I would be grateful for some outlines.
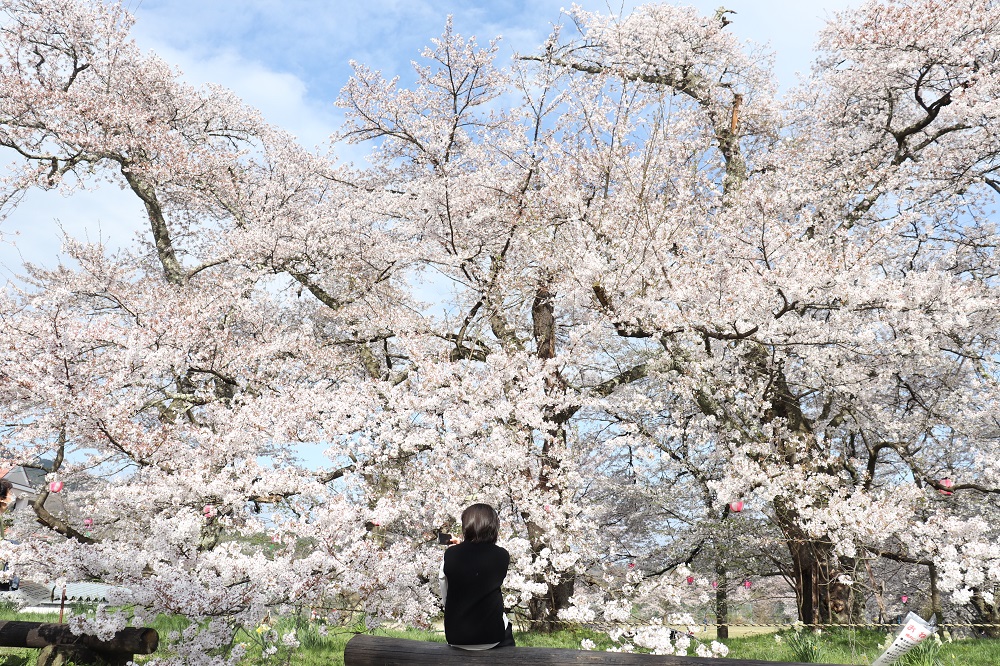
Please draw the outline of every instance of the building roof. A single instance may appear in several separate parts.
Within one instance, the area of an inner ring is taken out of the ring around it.
[[[99,583],[91,582],[66,583],[66,602],[92,602],[99,603],[108,601],[108,595],[116,586]],[[50,601],[58,603],[61,599],[61,586],[57,586],[53,584],[49,584],[50,594]]]
[[[53,461],[46,459],[36,459],[32,464],[39,467],[16,466],[9,468],[0,468],[0,478],[7,478],[12,484],[15,490],[21,493],[28,492],[34,493],[39,488],[44,485],[47,472],[52,468]]]

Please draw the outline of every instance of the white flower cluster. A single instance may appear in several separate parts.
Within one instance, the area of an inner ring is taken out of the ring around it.
[[[128,619],[125,613],[119,610],[109,611],[105,605],[98,605],[93,613],[75,614],[68,618],[67,623],[72,633],[79,635],[86,634],[94,636],[104,641],[110,641],[116,633],[128,625]]]

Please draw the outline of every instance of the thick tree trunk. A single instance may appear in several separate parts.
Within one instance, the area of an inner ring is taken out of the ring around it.
[[[538,358],[545,359],[554,358],[556,353],[556,329],[554,313],[554,295],[547,286],[543,285],[538,288],[532,307],[533,333],[536,343],[536,354]]]
[[[576,580],[572,577],[562,577],[557,584],[548,583],[545,597],[537,596],[528,603],[528,611],[532,630],[549,633],[560,628],[560,622],[557,615],[560,610],[569,606],[569,601],[573,594]]]
[[[559,627],[558,614],[561,609],[567,608],[574,591],[575,579],[572,575],[561,574],[555,583],[546,580],[545,576],[539,575],[535,582],[546,582],[546,592],[544,596],[537,596],[528,603],[528,614],[534,630],[548,632],[554,631]],[[537,357],[546,360],[554,358],[556,354],[556,321],[554,309],[554,295],[545,284],[538,287],[532,307],[532,325]],[[537,482],[538,491],[555,491],[561,498],[563,489],[553,484],[553,473],[560,468],[559,456],[553,455],[553,447],[565,439],[565,426],[570,414],[550,406],[546,411],[547,428],[541,454],[541,466]],[[565,393],[566,385],[556,370],[551,376],[546,378],[546,390],[556,403]],[[534,553],[538,553],[549,544],[542,541],[543,531],[528,520],[529,539]]]
[[[843,624],[851,622],[855,609],[851,586],[839,581],[842,574],[854,574],[854,566],[845,567],[834,551],[829,539],[815,538],[805,533],[799,526],[798,513],[784,500],[778,497],[774,502],[776,521],[785,538],[791,559],[791,575],[797,599],[798,619],[805,624]],[[747,362],[770,381],[770,407],[765,416],[765,422],[777,421],[784,424],[789,430],[808,441],[813,439],[812,424],[802,411],[799,399],[791,389],[780,364],[772,364],[765,347],[752,347],[746,357]],[[793,442],[785,442],[780,453],[790,465],[801,465]]]
[[[536,631],[549,632],[557,630],[560,626],[558,616],[559,611],[569,606],[569,600],[573,596],[575,584],[575,576],[562,574],[556,582],[547,581],[544,572],[535,576],[534,581],[546,584],[546,592],[531,599],[528,604],[528,618],[531,624],[531,629]],[[534,553],[539,552],[548,545],[542,540],[543,530],[530,520],[527,523],[530,544]]]
[[[846,624],[853,621],[851,587],[839,580],[842,574],[853,573],[834,553],[832,543],[827,540],[813,538],[805,534],[795,522],[793,512],[780,507],[781,502],[776,502],[776,514],[779,525],[786,539],[792,565],[791,577],[795,588],[799,620],[807,625]]]
[[[973,588],[973,595],[971,599],[971,605],[974,615],[975,633],[987,638],[1000,638],[1000,603],[988,603],[983,595],[983,590],[979,588]],[[1000,592],[999,589],[993,592]]]

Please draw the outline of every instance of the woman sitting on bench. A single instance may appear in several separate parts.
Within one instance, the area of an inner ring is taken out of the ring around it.
[[[446,549],[439,577],[439,581],[444,608],[444,623],[446,639],[451,646],[469,650],[481,650],[515,645],[511,624],[504,611],[501,586],[506,576],[510,560],[509,552],[496,545],[500,521],[495,510],[487,504],[473,504],[463,511],[461,519],[464,541]]]

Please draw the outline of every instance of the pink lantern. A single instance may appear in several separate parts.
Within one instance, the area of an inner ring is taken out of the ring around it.
[[[906,603],[908,602],[909,597],[906,595],[902,595],[901,598],[901,602],[905,604]]]
[[[717,589],[719,587],[719,583],[716,581],[712,581],[712,583],[711,584],[714,589]]]
[[[743,587],[748,590],[752,588],[752,582],[748,579],[743,582]]]
[[[50,492],[57,493],[61,491],[64,486],[63,482],[59,481],[54,481],[49,484],[49,488]]]
[[[88,528],[92,527],[93,523],[93,519],[91,518],[85,518],[83,522],[84,528]]]
[[[695,579],[693,576],[688,576],[686,579],[686,580],[689,585],[694,583]]]
[[[203,507],[203,512],[206,517],[211,517],[215,514],[214,505],[208,504]]]
[[[634,569],[636,565],[635,564],[634,562],[630,562],[628,565],[629,570],[630,569]]]
[[[954,486],[954,482],[949,478],[946,477],[940,480],[939,484],[945,488],[950,488]],[[939,490],[940,493],[945,496],[951,496],[953,493],[949,490]]]
[[[744,505],[743,501],[737,500],[739,501],[731,502],[729,506],[730,510],[736,513],[742,512]]]

